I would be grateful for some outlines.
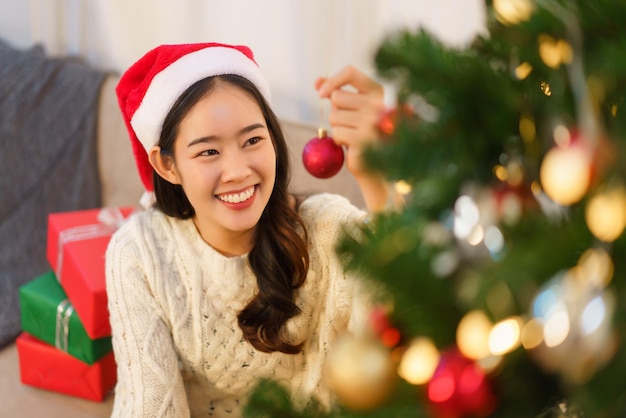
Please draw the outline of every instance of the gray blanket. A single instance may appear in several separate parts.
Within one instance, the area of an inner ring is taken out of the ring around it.
[[[18,290],[21,285],[50,269],[46,256],[47,214],[51,212],[66,211],[100,206],[100,185],[97,166],[96,123],[98,96],[104,74],[72,59],[49,59],[39,47],[26,50],[16,50],[0,42],[0,159],[2,170],[0,176],[0,348],[13,340],[21,331]]]

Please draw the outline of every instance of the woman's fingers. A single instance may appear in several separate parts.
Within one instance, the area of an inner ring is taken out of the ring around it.
[[[382,86],[374,80],[362,72],[351,66],[347,66],[337,73],[330,77],[326,78],[318,78],[316,88],[320,96],[324,98],[328,96],[334,91],[342,88],[346,86],[351,86],[360,93],[371,94],[378,94],[382,97],[384,93]]]
[[[382,102],[379,98],[361,93],[350,92],[342,90],[335,90],[330,97],[331,106],[328,118],[333,130],[333,134],[336,139],[347,145],[356,142],[368,142],[378,136],[374,129],[377,122],[384,107]],[[338,127],[351,128],[354,132],[350,135],[344,135],[347,131],[344,130],[338,131]]]
[[[360,159],[361,150],[367,145],[378,138],[377,123],[384,108],[384,89],[379,83],[353,67],[349,66],[330,77],[320,77],[314,83],[320,97],[329,99],[331,105],[328,117],[329,123],[332,128],[332,136],[336,143],[346,147],[346,164],[349,170],[355,175],[360,175],[363,169]]]
[[[326,80],[326,78],[324,77],[319,77],[315,80],[314,85],[315,89],[318,90],[319,90],[321,86]]]

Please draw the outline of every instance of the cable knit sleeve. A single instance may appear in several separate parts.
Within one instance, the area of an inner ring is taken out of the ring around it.
[[[355,207],[344,197],[332,194],[318,194],[310,197],[302,204],[300,213],[307,226],[309,237],[310,270],[305,294],[310,298],[306,303],[315,307],[316,311],[312,315],[316,324],[315,330],[309,339],[305,350],[308,367],[305,375],[302,389],[295,391],[303,393],[305,397],[311,395],[328,408],[331,403],[331,393],[323,378],[323,367],[336,339],[345,333],[361,333],[367,323],[368,313],[371,306],[372,294],[362,278],[345,272],[343,265],[336,252],[336,246],[346,231],[351,234],[358,234],[358,225],[368,214]]]
[[[113,236],[106,253],[106,270],[108,301],[112,331],[113,347],[118,367],[118,380],[114,402],[113,417],[174,417],[178,418],[189,416],[189,409],[179,366],[178,359],[164,313],[155,295],[156,290],[151,287],[149,279],[153,274],[154,264],[146,254],[148,246],[144,242],[148,239],[137,226],[141,222],[131,220]]]
[[[339,195],[323,193],[309,198],[303,212],[303,217],[308,225],[311,238],[311,244],[310,249],[312,261],[312,268],[328,278],[328,303],[326,315],[334,327],[338,327],[338,331],[359,332],[364,325],[371,302],[371,291],[362,278],[354,274],[345,272],[343,264],[336,253],[336,247],[346,232],[353,237],[358,237],[360,224],[365,218],[367,213],[355,207],[345,198]]]

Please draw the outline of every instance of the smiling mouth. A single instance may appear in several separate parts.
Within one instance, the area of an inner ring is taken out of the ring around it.
[[[251,198],[254,194],[255,186],[253,186],[248,189],[244,191],[239,193],[227,194],[221,194],[216,196],[222,201],[229,203],[240,203],[245,201]]]

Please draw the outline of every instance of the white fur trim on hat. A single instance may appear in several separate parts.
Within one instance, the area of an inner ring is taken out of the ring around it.
[[[251,81],[259,90],[268,102],[270,101],[270,89],[260,69],[256,63],[240,51],[233,48],[217,46],[198,50],[185,55],[174,62],[155,75],[143,98],[141,103],[131,118],[130,122],[139,140],[147,152],[158,142],[163,123],[168,113],[180,95],[188,88],[196,82],[204,78],[217,75],[232,74],[239,75]]]

